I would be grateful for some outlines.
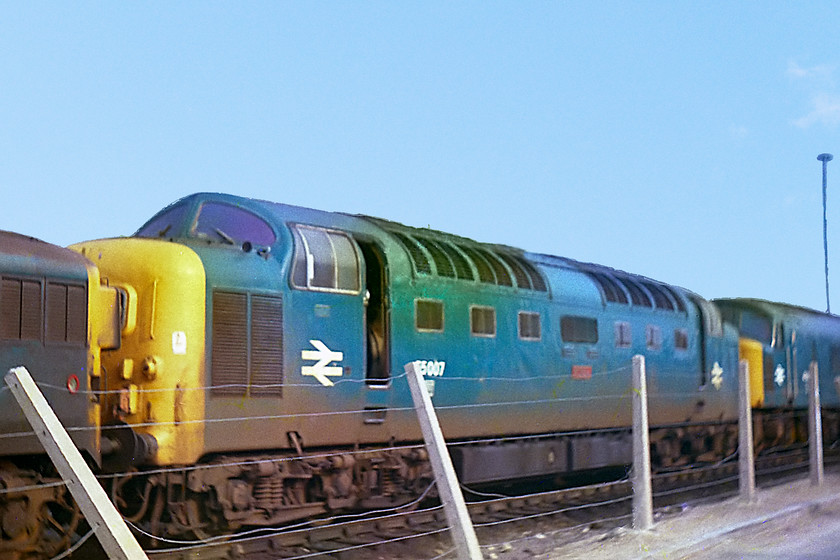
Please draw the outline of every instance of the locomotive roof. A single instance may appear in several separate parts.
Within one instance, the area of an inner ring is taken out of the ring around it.
[[[224,203],[250,210],[279,228],[290,221],[380,235],[385,234],[404,249],[416,272],[422,275],[464,279],[531,290],[535,292],[547,292],[552,280],[545,275],[555,268],[583,274],[594,284],[608,302],[646,307],[684,311],[684,297],[702,298],[685,290],[642,276],[603,266],[562,257],[531,253],[507,245],[478,242],[468,238],[427,228],[416,228],[384,219],[361,215],[325,211],[220,193],[195,193],[172,203],[150,220],[147,224],[178,205],[192,205],[193,211],[200,202],[210,201]]]
[[[799,306],[787,303],[771,301],[758,298],[717,298],[711,301],[717,304],[733,304],[738,306],[751,308],[769,313],[779,312],[824,317],[828,317],[840,319],[840,316],[828,313],[803,306]]]
[[[7,270],[13,267],[20,272],[32,274],[62,274],[80,276],[86,275],[86,270],[90,263],[85,257],[75,252],[30,236],[8,231],[0,230],[0,246],[3,250],[4,261],[3,268]]]

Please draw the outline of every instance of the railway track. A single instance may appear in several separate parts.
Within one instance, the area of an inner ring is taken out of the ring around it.
[[[167,550],[149,550],[149,557],[154,560],[221,559],[246,558],[250,560],[308,559],[369,560],[384,558],[445,558],[451,548],[445,516],[440,505],[408,511],[320,520],[298,527],[238,534],[224,541],[186,543]],[[539,535],[547,530],[555,533],[567,528],[569,541],[575,540],[581,534],[573,528],[607,530],[627,526],[631,520],[632,484],[625,480],[516,496],[486,495],[467,504],[480,541],[492,557],[494,550],[504,550],[507,542],[523,535]],[[653,476],[654,503],[659,514],[681,510],[677,505],[728,496],[738,491],[738,466],[736,460],[715,465],[659,473]],[[756,457],[757,480],[765,485],[808,472],[807,448]],[[840,451],[826,450],[826,464],[840,462]]]

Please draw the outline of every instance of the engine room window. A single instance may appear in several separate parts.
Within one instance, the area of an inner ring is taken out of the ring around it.
[[[594,344],[598,342],[598,337],[597,320],[593,318],[576,316],[565,316],[561,318],[561,337],[564,342],[589,343]]]
[[[674,334],[674,345],[675,349],[682,350],[688,350],[688,331],[685,329],[675,329]]]
[[[355,243],[344,233],[307,226],[298,225],[293,228],[295,243],[295,257],[292,275],[292,282],[295,287],[304,289],[357,294],[360,289],[360,261]]]
[[[662,347],[662,335],[661,328],[657,326],[653,325],[647,325],[646,328],[646,345],[648,349],[653,350],[660,350]]]
[[[518,315],[519,338],[525,340],[541,340],[541,318],[539,313],[521,311]]]
[[[632,344],[632,331],[630,323],[626,322],[616,322],[614,326],[615,338],[615,346],[619,348],[629,348]]]
[[[477,306],[470,307],[470,316],[471,334],[475,336],[490,337],[495,337],[496,333],[496,316],[495,309],[491,307]]]
[[[270,226],[262,219],[250,212],[241,208],[227,204],[209,202],[202,205],[191,232],[193,236],[205,239],[209,239],[233,245],[238,245],[246,241],[258,246],[270,246],[275,242],[276,238]]]
[[[443,332],[444,328],[444,311],[443,302],[435,300],[415,300],[415,324],[418,331],[425,332]]]

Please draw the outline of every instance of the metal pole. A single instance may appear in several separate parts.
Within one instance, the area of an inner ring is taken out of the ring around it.
[[[740,360],[739,367],[739,444],[738,450],[739,462],[739,484],[741,499],[747,502],[753,502],[755,497],[755,477],[752,421],[750,397],[750,389],[749,368],[747,360]]]
[[[632,480],[633,490],[633,528],[644,532],[653,526],[653,513],[649,435],[648,410],[646,383],[645,358],[641,355],[637,355],[632,358],[633,382],[633,474]]]
[[[818,155],[817,159],[822,162],[822,194],[823,216],[824,258],[825,256],[825,277],[826,291],[827,313],[830,313],[829,284],[828,258],[827,239],[827,219],[826,215],[827,181],[827,163],[833,159],[832,154],[826,153]]]

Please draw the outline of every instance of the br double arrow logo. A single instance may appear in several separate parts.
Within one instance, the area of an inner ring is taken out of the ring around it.
[[[312,376],[325,386],[334,386],[333,381],[328,377],[340,377],[344,371],[340,365],[331,366],[331,362],[341,362],[343,359],[343,353],[330,350],[321,340],[310,340],[311,345],[317,350],[303,350],[301,354],[302,360],[316,360],[316,364],[309,366],[302,366],[301,370],[301,374],[305,376]]]

